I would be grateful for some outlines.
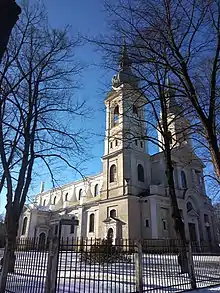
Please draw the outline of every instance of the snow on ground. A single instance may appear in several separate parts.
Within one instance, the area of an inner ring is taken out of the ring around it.
[[[95,264],[91,265],[82,261],[80,253],[73,252],[61,251],[59,259],[57,281],[57,293],[107,293],[111,292],[120,293],[127,293],[136,292],[135,258],[133,254],[126,256],[131,262],[122,262],[103,264],[105,265]],[[143,254],[143,274],[144,292],[155,292],[159,293],[172,292],[179,292],[185,290],[190,289],[190,281],[187,274],[181,274],[180,267],[178,264],[177,255]],[[17,252],[15,274],[9,274],[7,285],[8,292],[21,293],[44,293],[48,253],[42,252],[24,251],[26,252]],[[220,256],[216,255],[193,255],[197,285],[199,287],[203,287],[218,284],[220,283]],[[213,291],[206,291],[202,293],[215,293],[214,288]]]
[[[191,293],[215,293],[220,292],[220,287],[219,285],[217,286],[212,287],[197,289],[199,290],[193,290],[189,292]]]

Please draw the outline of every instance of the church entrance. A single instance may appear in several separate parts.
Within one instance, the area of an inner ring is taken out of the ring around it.
[[[107,235],[107,239],[112,242],[113,240],[113,230],[114,229],[110,228],[109,227]]]
[[[189,234],[191,242],[196,242],[197,240],[196,229],[196,225],[194,223],[190,223],[188,224],[189,228]]]
[[[198,249],[198,242],[196,230],[196,224],[194,223],[188,223],[189,230],[189,234],[190,240],[192,244],[193,249],[194,248],[193,250],[197,251]]]
[[[42,232],[41,234],[40,232],[39,239],[39,243],[38,241],[39,245],[39,249],[44,249],[46,241],[46,236],[44,232]]]

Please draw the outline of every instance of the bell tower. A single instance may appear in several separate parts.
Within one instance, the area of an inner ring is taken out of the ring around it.
[[[192,144],[191,142],[189,130],[190,130],[190,123],[184,114],[184,110],[182,106],[177,103],[174,89],[172,89],[172,85],[168,77],[166,82],[168,90],[167,91],[166,95],[167,111],[170,136],[171,147],[174,148],[180,147],[178,148],[185,147],[192,148]],[[159,130],[158,132],[158,138],[163,144],[163,138]],[[161,147],[159,151],[162,151]]]
[[[131,66],[132,64],[127,52],[126,45],[123,45],[121,54],[119,60],[119,70],[112,80],[112,89],[105,99],[106,113],[106,120],[105,143],[103,162],[103,179],[102,194],[105,199],[125,195],[137,195],[147,190],[150,183],[150,169],[149,156],[147,152],[146,135],[146,126],[144,122],[144,106],[145,100],[141,92],[138,88],[138,79],[132,72]]]

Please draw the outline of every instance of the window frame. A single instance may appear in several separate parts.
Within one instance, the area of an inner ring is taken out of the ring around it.
[[[149,219],[145,219],[145,227],[148,228],[150,227],[149,223]]]
[[[89,233],[94,233],[95,231],[95,214],[93,213],[92,212],[89,216]]]
[[[82,195],[82,188],[80,188],[78,194],[78,200],[80,200]]]
[[[110,176],[109,181],[111,183],[117,182],[117,169],[116,164],[112,164],[110,167],[109,171],[110,175],[109,173]]]
[[[180,177],[181,175],[181,186],[183,189],[187,189],[187,181],[186,174],[184,170],[181,170]]]
[[[99,194],[99,184],[97,184],[99,183],[95,184],[94,189],[94,197],[98,196]]]
[[[27,230],[27,223],[28,219],[27,216],[25,216],[22,223],[22,230],[21,235],[25,235]]]
[[[117,213],[116,208],[115,210],[114,208],[109,211],[109,216],[114,219],[115,218],[117,217]],[[114,212],[114,215],[112,215],[112,212]]]
[[[166,231],[168,230],[167,224],[167,220],[166,219],[162,219],[163,226],[163,230]]]
[[[119,122],[119,107],[117,104],[114,108],[113,115],[113,124],[114,126],[118,124]]]
[[[144,168],[142,164],[138,164],[137,167],[137,176],[138,174],[137,178],[138,176],[138,181],[144,183],[145,181],[145,173]]]
[[[70,234],[74,234],[75,230],[75,224],[71,224],[70,227]],[[75,217],[70,218],[73,220],[75,220]]]

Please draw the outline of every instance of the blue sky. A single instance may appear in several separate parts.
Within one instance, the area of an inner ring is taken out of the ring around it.
[[[102,61],[102,57],[95,47],[90,44],[86,44],[77,49],[76,54],[76,58],[85,66],[80,81],[81,87],[76,94],[80,99],[87,101],[87,105],[92,109],[92,118],[85,121],[84,127],[90,131],[97,134],[92,140],[92,146],[89,147],[88,150],[93,158],[84,163],[82,167],[85,175],[95,174],[101,171],[102,166],[101,161],[101,157],[103,154],[103,138],[105,127],[105,108],[104,103],[105,93],[108,89],[106,84],[110,82],[113,74],[113,72],[108,72],[100,67]],[[106,13],[103,6],[104,0],[82,0],[78,1],[70,0],[44,0],[42,2],[46,7],[48,13],[49,23],[52,27],[59,28],[63,28],[68,25],[73,36],[78,33],[84,36],[94,37],[100,34],[105,34],[107,30]],[[40,181],[44,179],[46,189],[50,188],[51,184],[50,177],[46,177],[42,176],[42,178],[35,178],[34,183],[30,191],[30,195],[39,191],[40,185]],[[64,177],[63,183],[66,182],[75,180],[78,176],[69,169],[68,172]],[[5,199],[2,195],[0,198],[0,212],[4,210],[5,203]],[[21,1],[17,0],[18,4]]]
[[[105,108],[104,103],[105,94],[109,88],[105,85],[109,84],[110,88],[110,82],[114,72],[110,72],[105,69],[100,67],[102,60],[101,53],[97,51],[95,47],[87,43],[76,50],[76,57],[85,67],[82,73],[81,82],[81,87],[76,94],[79,98],[87,101],[88,106],[92,109],[92,118],[85,121],[84,127],[96,134],[90,142],[91,143],[88,147],[88,150],[93,158],[83,164],[84,175],[95,174],[101,171],[102,166],[101,159],[103,154],[104,142],[105,118]],[[84,36],[95,37],[100,34],[104,34],[108,33],[107,14],[104,8],[104,0],[45,0],[41,2],[45,4],[48,14],[49,22],[52,27],[61,28],[70,25],[71,32],[73,35],[79,33]],[[30,191],[30,195],[39,191],[40,185],[40,181],[44,180],[46,189],[51,187],[50,177],[42,175],[34,179],[34,184]],[[63,183],[75,180],[78,176],[70,170],[64,174],[62,172]],[[4,210],[5,200],[1,195],[0,200],[0,212]],[[153,150],[151,146],[150,150]]]

